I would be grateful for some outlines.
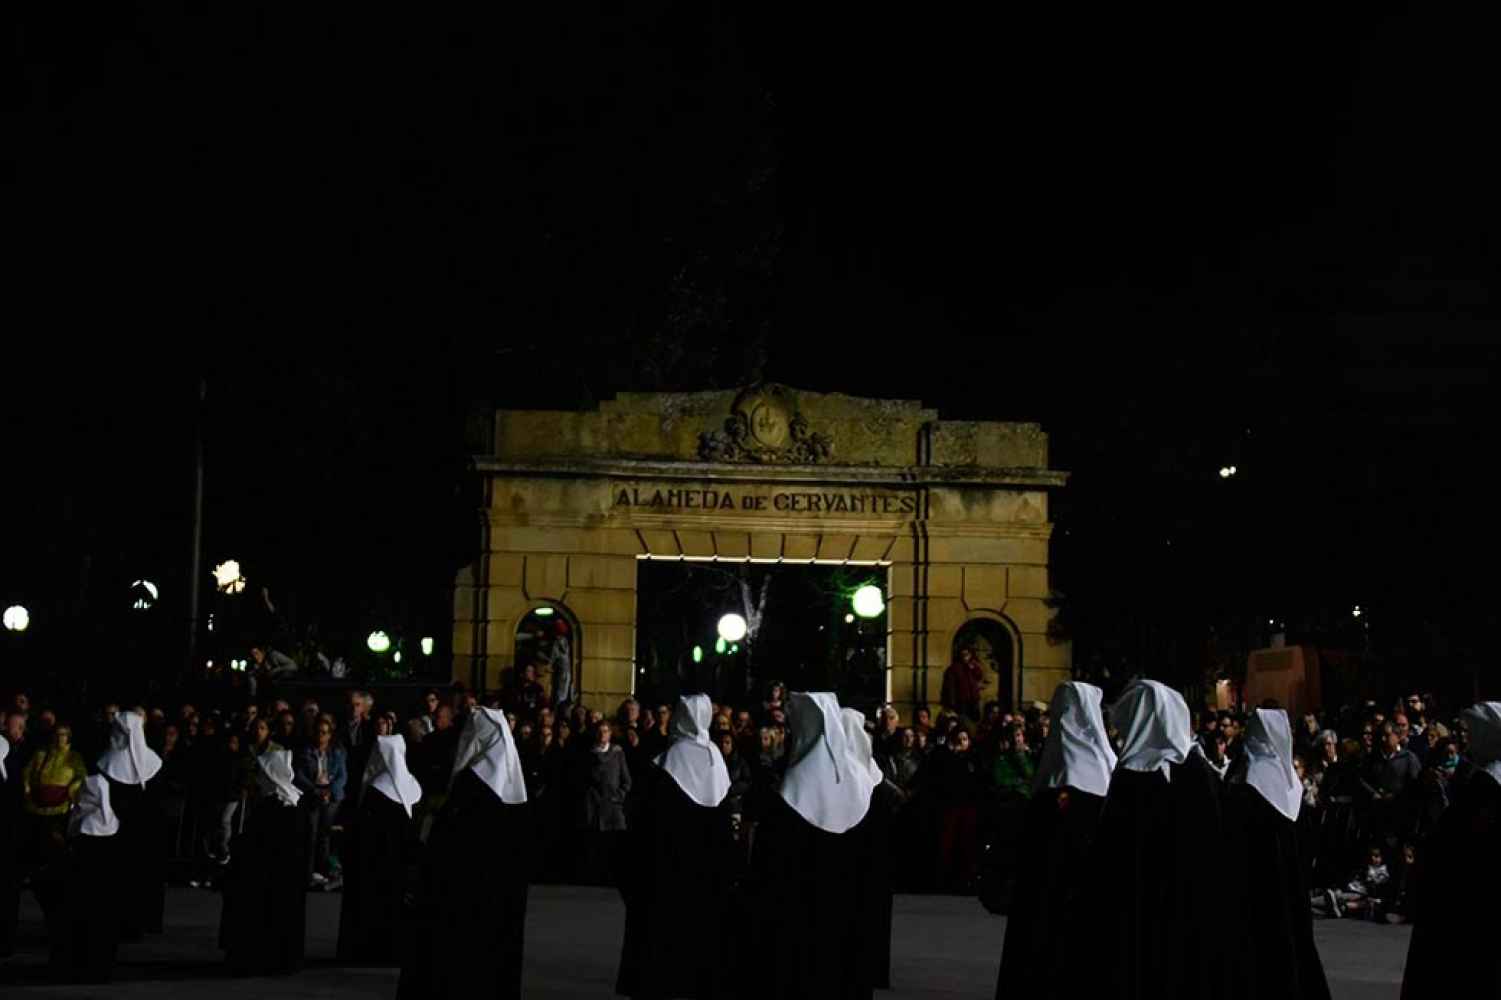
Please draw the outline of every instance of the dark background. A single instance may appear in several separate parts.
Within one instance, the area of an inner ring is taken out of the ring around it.
[[[1072,484],[1056,498],[1055,580],[1080,664],[1110,661],[1168,676],[1266,640],[1267,625],[1372,655],[1399,676],[1466,677],[1491,659],[1496,531],[1492,510],[1496,166],[1488,100],[1499,82],[1486,31],[1458,15],[1390,4],[1211,12],[1198,8],[946,12],[678,2],[478,13],[119,2],[88,12],[37,4],[7,9],[7,242],[14,250],[3,371],[6,547],[0,597],[33,607],[34,632],[5,655],[53,669],[155,655],[173,661],[183,610],[196,386],[208,379],[206,563],[234,555],[292,618],[354,644],[374,624],[446,637],[443,589],[473,547],[475,496],[465,465],[494,406],[588,406],[622,389],[711,388],[769,378],[809,389],[922,399],[948,417],[1041,421]],[[164,587],[154,632],[122,611],[121,588],[145,574]]]

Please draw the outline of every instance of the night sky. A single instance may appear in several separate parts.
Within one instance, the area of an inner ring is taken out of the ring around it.
[[[12,280],[4,373],[7,437],[5,598],[44,607],[80,590],[84,557],[94,606],[118,580],[155,572],[179,595],[186,559],[194,385],[207,376],[208,559],[233,551],[307,616],[356,625],[375,616],[442,617],[436,595],[471,545],[473,494],[463,470],[477,418],[496,406],[587,406],[622,389],[715,388],[764,377],[815,390],[921,399],[951,418],[1039,420],[1074,482],[1056,501],[1055,567],[1081,655],[1180,656],[1206,635],[1238,635],[1268,616],[1345,643],[1332,624],[1360,602],[1389,653],[1407,664],[1480,658],[1493,631],[1492,390],[1500,346],[1493,297],[1497,165],[1486,97],[1499,88],[1487,33],[1453,15],[1381,5],[1356,9],[959,11],[687,3],[571,4],[564,10],[427,11],[118,3],[79,17],[43,4],[6,12],[16,58],[5,105]]]

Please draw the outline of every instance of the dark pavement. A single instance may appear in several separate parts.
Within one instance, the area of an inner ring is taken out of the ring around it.
[[[103,987],[50,986],[44,978],[45,952],[40,912],[29,894],[24,899],[18,956],[0,965],[0,997],[43,996],[77,998],[217,998],[264,997],[299,998],[393,998],[397,970],[350,968],[334,963],[339,901],[337,894],[309,894],[308,969],[288,979],[234,979],[223,977],[216,939],[220,898],[204,890],[172,889],[168,897],[168,934],[122,947],[116,983]],[[989,1000],[994,994],[1004,919],[986,914],[974,899],[942,896],[901,896],[897,898],[893,952],[894,991],[884,994],[890,1000],[950,1000],[962,997]],[[600,889],[544,886],[532,890],[526,945],[526,997],[539,999],[611,997],[624,908],[615,892]],[[1409,936],[1407,928],[1343,920],[1316,922],[1316,934],[1336,1000],[1392,1000],[1396,999]]]

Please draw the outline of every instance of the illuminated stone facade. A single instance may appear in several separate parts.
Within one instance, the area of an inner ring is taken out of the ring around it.
[[[634,690],[637,559],[652,558],[878,563],[888,566],[888,689],[905,716],[915,702],[936,704],[957,631],[973,618],[999,621],[1013,640],[1010,700],[1046,700],[1070,671],[1070,647],[1048,639],[1049,491],[1063,486],[1067,476],[1047,467],[1047,437],[1036,424],[948,422],[917,402],[866,399],[762,385],[741,390],[678,394],[624,394],[591,412],[501,411],[496,416],[494,453],[476,458],[486,497],[477,557],[456,579],[454,606],[455,680],[493,690],[514,662],[516,627],[528,610],[544,602],[564,606],[580,627],[575,646],[576,683],[591,707],[609,708]]]

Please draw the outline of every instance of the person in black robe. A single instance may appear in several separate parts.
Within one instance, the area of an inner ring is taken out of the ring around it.
[[[861,932],[863,956],[855,963],[856,975],[852,996],[870,998],[875,989],[890,989],[891,946],[894,910],[894,889],[892,855],[892,829],[899,796],[875,762],[872,738],[859,711],[846,708],[841,710],[847,743],[856,766],[866,768],[874,787],[867,813],[851,832],[857,842],[858,884],[857,906],[864,925]]]
[[[1422,877],[1413,902],[1413,927],[1401,995],[1403,1000],[1422,1000],[1448,996],[1486,998],[1501,996],[1501,949],[1497,949],[1493,904],[1501,895],[1501,864],[1497,860],[1501,847],[1501,701],[1476,704],[1461,716],[1461,725],[1468,727],[1470,767],[1462,780],[1456,773],[1453,802],[1430,839],[1420,849],[1417,859]]]
[[[1098,951],[1076,971],[1082,994],[1136,1000],[1190,1000],[1218,996],[1223,989],[1224,961],[1212,927],[1201,917],[1205,901],[1214,898],[1216,872],[1204,862],[1219,854],[1218,777],[1201,754],[1189,754],[1193,744],[1190,713],[1180,694],[1157,682],[1139,679],[1128,686],[1111,712],[1112,725],[1121,733],[1122,747],[1085,872],[1086,887],[1073,940],[1097,942]]]
[[[858,836],[850,834],[867,814],[875,785],[869,772],[858,765],[849,750],[837,701],[833,693],[797,693],[787,703],[790,728],[787,771],[757,833],[750,884],[754,889],[748,958],[739,975],[743,997],[759,1000],[836,1000],[856,995],[860,978],[859,968],[866,959],[865,924],[859,912],[861,864]]]
[[[342,962],[392,966],[400,964],[399,942],[408,864],[415,835],[412,813],[421,796],[421,786],[406,768],[404,739],[394,736],[376,737],[361,784],[363,797],[344,843],[343,885],[337,955]]]
[[[7,737],[0,734],[0,959],[14,954],[14,935],[18,923],[20,872],[18,858],[22,809],[22,787],[21,764]]]
[[[431,1000],[445,998],[517,1000],[520,996],[528,886],[536,847],[523,774],[513,736],[503,712],[477,707],[466,720],[457,748],[455,766],[446,801],[428,836],[409,943],[398,986],[398,1000]]]
[[[121,854],[130,860],[122,871],[120,919],[122,941],[140,940],[145,933],[162,933],[164,920],[167,842],[167,826],[159,796],[147,793],[147,784],[161,772],[163,760],[145,744],[145,719],[133,709],[117,713],[112,724],[111,746],[99,760],[98,771],[110,781],[110,803],[120,823]]]
[[[1300,853],[1300,835],[1296,824],[1303,804],[1303,786],[1293,767],[1291,726],[1281,709],[1258,709],[1247,722],[1243,760],[1232,769],[1225,796],[1223,860],[1231,869],[1223,884],[1224,911],[1232,923],[1218,930],[1228,945],[1230,972],[1223,995],[1228,1000],[1276,997],[1288,1000],[1329,1000],[1330,992],[1313,934],[1306,865]]]
[[[996,998],[1015,994],[1034,1000],[1073,996],[1069,969],[1078,957],[1077,943],[1070,935],[1078,916],[1088,858],[1116,764],[1116,756],[1109,743],[1101,707],[1103,692],[1093,685],[1067,681],[1055,690],[1049,713],[1052,724],[1034,782],[1035,788],[1022,825],[1020,855],[1027,862],[1020,867],[1008,917]]]
[[[703,1000],[727,996],[726,925],[733,844],[729,818],[725,805],[731,782],[723,755],[709,738],[712,703],[706,694],[683,696],[671,720],[672,743],[642,775],[648,783],[636,824],[627,836],[621,886],[627,912],[615,992],[632,998],[687,998]]]
[[[111,807],[109,781],[100,775],[88,777],[68,820],[68,849],[37,874],[33,884],[46,921],[50,948],[50,969],[61,981],[104,984],[112,979],[121,925],[116,911],[120,901],[116,888],[119,871],[130,860],[121,854],[120,821]]]
[[[257,793],[241,832],[232,840],[230,863],[224,877],[220,938],[232,975],[288,975],[300,971],[304,962],[306,931],[306,852],[308,848],[304,818],[297,805],[302,793],[295,786],[291,750],[269,750],[255,758]]]

